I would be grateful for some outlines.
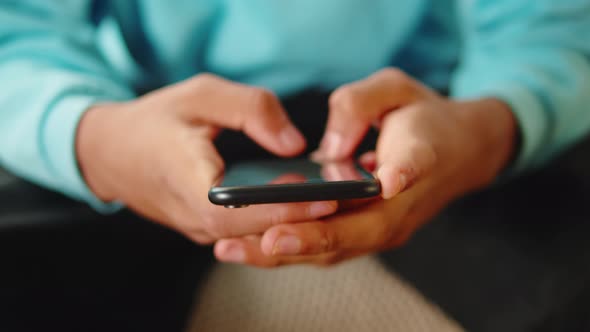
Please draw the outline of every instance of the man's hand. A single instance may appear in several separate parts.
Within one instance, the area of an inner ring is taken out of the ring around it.
[[[141,214],[179,231],[199,243],[210,243],[220,238],[260,233],[272,226],[284,223],[308,221],[333,213],[337,207],[336,202],[321,202],[263,205],[233,210],[211,204],[207,197],[208,190],[223,176],[224,163],[213,145],[213,139],[222,128],[241,130],[264,148],[280,156],[294,156],[305,148],[305,140],[291,122],[275,96],[265,90],[233,83],[211,75],[200,75],[194,78],[160,90],[128,103],[98,105],[86,112],[78,131],[76,151],[83,174],[92,191],[104,201],[120,201]],[[225,254],[239,260],[239,254],[228,249]]]
[[[243,263],[264,267],[295,263],[328,264],[359,255],[383,250],[403,244],[418,227],[437,213],[452,200],[468,192],[488,185],[509,161],[512,154],[516,123],[508,106],[494,98],[464,102],[452,101],[437,94],[395,69],[385,69],[364,80],[341,87],[331,95],[329,117],[325,135],[314,158],[321,159],[349,159],[371,125],[376,126],[380,132],[375,152],[369,152],[361,157],[362,163],[376,166],[376,174],[382,185],[382,200],[317,221],[271,227],[261,236],[219,240],[216,245],[216,254],[222,260],[235,261],[224,257],[224,248],[229,247],[242,251]]]

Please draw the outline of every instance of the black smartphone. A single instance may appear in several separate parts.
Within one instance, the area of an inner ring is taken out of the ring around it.
[[[317,163],[307,159],[274,159],[272,160],[259,160],[239,162],[229,167],[225,173],[221,183],[211,188],[208,194],[209,199],[212,203],[230,208],[243,207],[254,204],[353,199],[369,198],[380,195],[381,189],[379,181],[355,162],[351,161],[323,163]]]

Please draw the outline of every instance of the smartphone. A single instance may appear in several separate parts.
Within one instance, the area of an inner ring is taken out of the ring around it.
[[[253,204],[260,204],[293,202],[371,198],[380,195],[381,189],[379,181],[357,163],[353,161],[319,163],[306,159],[274,159],[272,160],[258,160],[239,162],[229,167],[220,183],[210,189],[208,196],[211,203],[231,208],[243,207]]]

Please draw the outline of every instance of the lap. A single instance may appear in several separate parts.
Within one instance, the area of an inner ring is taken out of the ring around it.
[[[196,298],[188,331],[319,331],[442,331],[462,331],[461,327],[395,273],[390,273],[374,257],[364,257],[328,269],[305,266],[286,267],[275,270],[265,270],[235,265],[217,264],[202,285]]]

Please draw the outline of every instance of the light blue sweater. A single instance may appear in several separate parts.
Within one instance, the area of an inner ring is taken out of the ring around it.
[[[539,165],[582,136],[590,130],[590,0],[302,0],[290,1],[268,0],[0,0],[0,165],[29,180],[90,203],[100,209],[102,205],[87,188],[77,166],[74,145],[76,127],[83,112],[95,102],[132,99],[141,91],[147,91],[207,71],[237,81],[266,87],[284,96],[308,87],[331,89],[350,81],[360,79],[385,66],[398,66],[434,88],[449,88],[452,96],[457,98],[498,97],[510,104],[519,121],[522,137],[522,146],[515,167],[521,169]]]

